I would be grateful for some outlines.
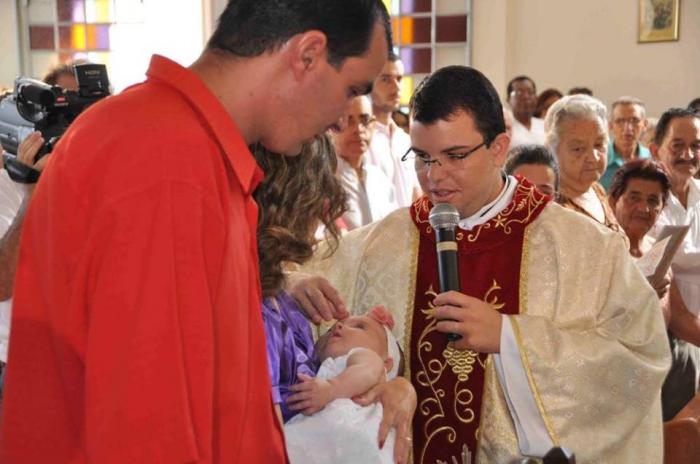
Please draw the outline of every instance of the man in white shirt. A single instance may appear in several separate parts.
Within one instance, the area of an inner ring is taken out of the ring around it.
[[[533,116],[535,110],[537,97],[536,88],[534,81],[526,75],[514,77],[509,83],[507,87],[507,93],[508,103],[514,115],[511,144],[511,148],[521,145],[532,144],[543,145],[545,141],[544,123],[542,119]]]
[[[660,214],[653,232],[656,236],[665,225],[691,225],[689,230],[673,261],[673,272],[683,299],[689,311],[700,318],[700,181],[694,178],[700,168],[700,117],[691,110],[678,108],[666,111],[661,117],[658,124],[654,142],[650,147],[654,158],[661,162],[668,172],[671,182],[671,194],[665,207]]]
[[[700,181],[694,178],[700,167],[700,117],[690,109],[673,108],[665,112],[659,120],[654,140],[650,147],[652,156],[664,165],[671,181],[671,194],[655,225],[652,235],[658,236],[665,225],[690,225],[684,241],[674,257],[672,265],[674,278],[671,290],[671,319],[669,323],[670,341],[674,361],[664,385],[662,400],[664,420],[671,420],[697,393],[700,374],[700,351],[697,346],[700,342]],[[673,311],[680,306],[685,306],[688,311]],[[684,317],[688,312],[695,316]]]
[[[392,120],[392,112],[398,109],[400,105],[400,83],[404,75],[404,67],[398,56],[392,54],[388,59],[379,76],[374,80],[371,96],[373,114],[376,119],[374,126],[374,133],[367,158],[369,163],[380,167],[392,182],[396,195],[396,199],[399,207],[409,206],[420,193],[415,171],[412,163],[401,162],[401,157],[410,149],[410,137]]]
[[[369,98],[365,95],[354,98],[343,116],[345,123],[344,128],[333,135],[333,143],[339,158],[337,174],[348,195],[348,211],[342,216],[347,230],[352,230],[382,218],[398,208],[395,197],[394,187],[384,172],[378,167],[366,161],[375,123]]]

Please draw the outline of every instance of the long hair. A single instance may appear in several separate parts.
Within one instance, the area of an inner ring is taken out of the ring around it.
[[[327,136],[320,136],[304,145],[299,156],[289,157],[271,153],[260,146],[255,146],[252,150],[259,165],[265,173],[264,179],[255,192],[254,197],[259,207],[259,218],[257,230],[258,250],[263,297],[275,296],[284,286],[284,265],[290,263],[302,264],[312,257],[316,241],[315,233],[318,225],[323,225],[330,244],[329,253],[335,251],[340,233],[335,221],[347,211],[347,199],[343,187],[334,175],[337,165],[337,159],[331,143]]]

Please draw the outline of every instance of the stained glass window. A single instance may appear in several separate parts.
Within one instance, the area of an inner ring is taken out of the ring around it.
[[[198,1],[182,2],[175,9],[173,0],[30,0],[21,10],[22,26],[26,32],[26,46],[24,50],[23,74],[39,78],[49,69],[59,63],[75,59],[82,59],[107,65],[111,81],[116,91],[142,80],[152,53],[160,53],[184,65],[189,65],[198,55],[204,46],[203,19],[203,3]]]
[[[384,0],[392,16],[392,29],[396,50],[406,69],[406,74],[401,90],[401,105],[407,105],[416,85],[430,72],[448,65],[468,65],[470,61],[470,38],[469,23],[471,7],[471,0]]]

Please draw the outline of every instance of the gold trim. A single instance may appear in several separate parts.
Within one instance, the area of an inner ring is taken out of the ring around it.
[[[484,417],[484,403],[489,391],[488,387],[493,380],[493,371],[492,366],[493,362],[491,353],[487,356],[484,368],[484,381],[481,400],[480,410],[481,412],[479,428],[477,429],[476,442],[476,448],[474,451],[474,463],[479,463],[479,455],[481,451],[481,422]],[[492,402],[496,400],[491,397]]]
[[[535,194],[536,189],[534,185],[526,186],[519,182],[514,195],[514,199],[520,194],[526,195],[517,202],[513,201],[508,207],[494,218],[481,225],[476,227],[467,237],[467,241],[474,242],[478,239],[482,231],[490,229],[493,225],[494,229],[502,228],[505,235],[510,235],[512,231],[511,225],[518,224],[527,224],[532,216],[540,205],[548,200],[543,195],[538,201]],[[514,213],[520,211],[527,208],[527,214],[523,219],[509,218]]]
[[[544,407],[544,405],[536,385],[524,343],[523,343],[521,331],[516,317],[508,316],[517,342],[522,363],[525,371],[536,403],[548,433],[554,445],[559,447],[559,440]],[[525,227],[524,233],[520,272],[520,288],[519,295],[520,301],[519,314],[524,315],[527,313],[528,267],[529,263],[530,231],[531,224]]]
[[[403,347],[405,362],[404,377],[411,383],[411,339],[413,315],[414,311],[418,260],[420,233],[417,226],[411,228],[410,236],[409,252],[413,254],[410,259],[410,273],[408,293],[408,299],[406,303],[404,326],[404,340]],[[413,453],[413,446],[409,446],[408,464],[413,464],[414,460]],[[411,423],[411,434],[413,428]]]
[[[445,251],[457,251],[458,249],[457,242],[453,241],[450,241],[446,242],[441,242],[437,243],[437,250],[438,252]]]

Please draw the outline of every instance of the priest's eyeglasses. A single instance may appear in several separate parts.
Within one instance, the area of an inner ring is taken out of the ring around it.
[[[447,148],[441,152],[445,155],[442,162],[437,158],[432,158],[426,153],[417,151],[412,147],[402,156],[401,161],[414,160],[416,171],[422,171],[426,170],[431,166],[436,164],[442,167],[446,167],[449,169],[462,169],[464,164],[464,160],[484,146],[488,148],[489,142],[485,141],[472,148],[465,150],[465,146],[455,146]]]

